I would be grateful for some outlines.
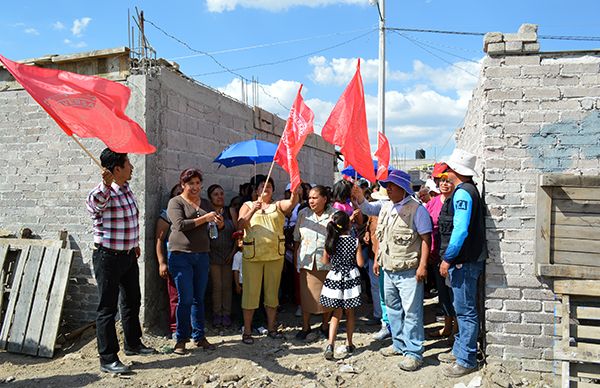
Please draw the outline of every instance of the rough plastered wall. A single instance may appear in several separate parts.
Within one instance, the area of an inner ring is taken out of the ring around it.
[[[535,233],[536,191],[539,174],[549,172],[596,175],[600,174],[600,51],[538,53],[539,44],[535,43],[537,27],[525,24],[518,34],[487,34],[484,44],[488,54],[483,63],[481,78],[468,111],[464,128],[457,133],[457,146],[476,152],[479,157],[489,214],[486,221],[489,256],[486,267],[485,285],[486,353],[488,360],[499,361],[514,368],[548,376],[560,368],[552,362],[552,348],[555,337],[555,308],[557,304],[550,279],[535,276]]]
[[[166,324],[166,293],[163,281],[158,277],[154,245],[154,229],[157,216],[166,203],[169,189],[177,180],[181,169],[198,166],[205,174],[205,187],[213,183],[223,184],[229,200],[240,184],[248,180],[254,169],[247,167],[227,169],[218,167],[211,162],[227,144],[255,137],[276,142],[285,123],[264,110],[250,108],[211,89],[192,83],[179,73],[159,64],[159,72],[154,75],[130,75],[128,49],[122,48],[62,56],[47,56],[27,61],[37,65],[104,77],[124,83],[133,91],[126,113],[145,128],[150,142],[158,147],[158,153],[149,156],[130,155],[134,170],[131,185],[139,203],[141,232],[142,256],[139,262],[142,293],[142,318],[146,327],[160,327]],[[55,123],[6,71],[0,67],[0,222],[0,228],[15,233],[28,226],[41,238],[54,239],[62,229],[69,231],[71,248],[81,251],[74,259],[64,307],[63,321],[72,328],[95,319],[97,291],[92,269],[92,222],[85,208],[86,195],[100,180],[100,169]],[[308,181],[330,185],[333,180],[334,151],[320,137],[311,136],[299,157],[303,178]],[[288,180],[287,174],[277,165],[274,170],[277,189],[276,195],[283,195],[283,189]],[[98,156],[105,145],[94,139],[81,140],[92,153]],[[260,165],[257,172],[266,173],[269,165]]]
[[[129,79],[144,77],[146,86],[146,128],[151,128],[150,140],[157,146],[158,152],[147,159],[146,180],[150,186],[146,193],[148,200],[146,232],[148,236],[154,236],[154,225],[161,209],[167,206],[169,189],[177,183],[182,170],[191,167],[199,168],[203,173],[203,197],[207,198],[206,189],[212,184],[220,184],[226,192],[226,203],[237,194],[239,185],[249,181],[255,170],[254,165],[228,168],[222,167],[212,161],[230,144],[254,138],[277,143],[285,125],[285,121],[259,108],[252,108],[205,86],[195,83],[172,69],[164,67],[154,76],[133,76]],[[310,135],[298,157],[302,179],[308,182],[329,185],[333,184],[334,148],[319,136]],[[159,277],[155,258],[147,263],[146,282],[160,286],[146,289],[146,303],[154,303],[158,307],[147,313],[146,320],[156,326],[165,327],[168,314],[163,281]],[[275,198],[281,198],[290,176],[280,167],[275,164],[272,175],[275,181]],[[270,163],[256,165],[257,173],[268,174]],[[155,251],[149,238],[146,242],[147,251]]]

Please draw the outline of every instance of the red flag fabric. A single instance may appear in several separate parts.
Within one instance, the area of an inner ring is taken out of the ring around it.
[[[374,155],[377,159],[378,163],[378,167],[376,176],[377,180],[382,180],[387,178],[390,159],[390,148],[388,140],[386,136],[382,132],[378,132],[378,146],[377,150]]]
[[[149,144],[144,130],[124,113],[128,103],[131,93],[130,89],[119,83],[98,77],[75,74],[70,72],[25,65],[14,62],[0,55],[0,60],[13,76],[42,108],[52,117],[66,134],[70,136],[74,133],[80,137],[87,138],[93,137],[99,139],[115,152],[148,154],[156,151],[155,147]]]
[[[336,104],[322,130],[322,136],[326,141],[340,147],[340,151],[345,157],[346,165],[352,165],[360,175],[372,182],[376,180],[368,136],[363,84],[360,72],[360,60],[359,58],[355,75]]]
[[[302,86],[301,84],[292,107],[276,152],[274,159],[281,167],[289,173],[292,192],[299,186],[301,182],[297,156],[301,149],[308,134],[313,133],[314,112],[305,104],[301,94]]]

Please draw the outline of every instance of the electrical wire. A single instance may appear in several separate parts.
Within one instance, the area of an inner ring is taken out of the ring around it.
[[[460,35],[479,36],[483,36],[487,33],[479,32],[453,31],[449,30],[424,29],[406,28],[386,27],[387,30],[394,31],[426,33],[443,34]],[[551,40],[560,40],[583,41],[591,41],[600,42],[600,36],[572,36],[564,35],[566,36],[558,35],[538,35],[538,39]]]
[[[394,32],[398,35],[406,39],[418,47],[427,52],[431,55],[452,66],[470,75],[475,78],[479,78],[478,76],[463,68],[455,64],[440,56],[428,49],[422,44],[418,42],[412,38],[398,31],[392,31]]]
[[[303,58],[312,56],[320,53],[326,51],[336,48],[354,41],[366,36],[376,31],[376,29],[372,29],[366,33],[360,35],[351,39],[345,41],[332,46],[317,50],[304,54],[297,56],[276,61],[252,65],[233,69],[231,70],[237,71],[266,66],[270,66],[288,62]],[[224,73],[228,71],[226,69],[221,71],[217,71],[191,75],[193,77],[197,77],[218,74]]]
[[[275,46],[301,42],[324,38],[335,36],[368,31],[370,31],[374,28],[367,29],[363,29],[326,34],[309,37],[288,40],[254,45],[243,47],[221,50],[208,53],[214,55],[234,52],[245,51],[254,49],[271,47]],[[202,56],[205,56],[205,54],[195,54],[193,55],[183,56],[171,58],[171,60],[176,60],[194,58]]]

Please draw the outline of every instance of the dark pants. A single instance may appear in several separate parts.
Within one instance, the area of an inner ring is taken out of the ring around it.
[[[436,282],[438,292],[438,296],[439,304],[444,312],[444,316],[455,317],[456,315],[453,305],[453,295],[452,288],[446,285],[446,278],[442,277],[439,271],[440,266],[439,262],[433,269]]]
[[[93,265],[99,293],[99,300],[96,323],[97,329],[97,342],[98,350],[102,364],[112,363],[118,360],[119,345],[116,332],[115,321],[120,295],[120,312],[125,341],[124,348],[129,349],[140,347],[142,333],[139,318],[141,296],[139,282],[139,270],[136,257],[132,250],[129,254],[117,255],[101,250],[95,250],[93,254]]]

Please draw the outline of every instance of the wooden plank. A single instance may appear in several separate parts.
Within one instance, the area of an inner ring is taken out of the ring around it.
[[[564,213],[577,213],[596,214],[600,214],[600,201],[596,200],[571,200],[553,199],[552,202],[553,207],[553,211],[561,210]]]
[[[584,344],[580,343],[575,346],[571,346],[565,347],[561,345],[555,347],[554,351],[555,359],[558,360],[567,360],[573,362],[584,362],[598,364],[600,363],[600,345],[594,344]]]
[[[582,381],[573,381],[571,385],[569,386],[572,388],[600,388],[600,385],[594,383]]]
[[[598,240],[599,236],[598,229],[593,227],[587,226],[561,225],[560,224],[556,225],[552,225],[551,235],[555,238],[575,238],[583,240]]]
[[[41,338],[43,329],[43,325],[47,307],[52,280],[59,255],[59,248],[46,249],[39,272],[38,281],[31,311],[31,318],[28,326],[23,345],[22,353],[30,355],[37,355],[38,351],[39,342]]]
[[[571,325],[571,329],[573,336],[577,339],[587,339],[600,340],[600,326],[575,325]],[[600,374],[600,369],[599,372]]]
[[[552,197],[553,188],[546,188],[539,186],[537,190],[536,199],[537,203],[536,212],[536,236],[535,240],[536,246],[536,263],[541,264],[550,264],[550,258],[551,246],[550,248],[551,237],[550,233],[551,229],[551,219],[552,215],[551,211]]]
[[[539,275],[549,277],[559,277],[579,279],[593,279],[600,280],[600,267],[588,267],[573,265],[549,264],[550,265],[538,264],[538,271]]]
[[[573,213],[557,211],[552,211],[552,223],[558,225],[565,225],[584,226],[597,228],[600,227],[600,215],[591,215],[584,213]]]
[[[600,379],[600,368],[596,365],[591,364],[587,363],[585,364],[575,363],[572,367],[572,376],[574,377],[594,379]]]
[[[551,249],[555,250],[575,252],[579,252],[590,253],[596,254],[599,259],[600,257],[600,240],[582,240],[570,238],[554,238],[551,242]]]
[[[562,314],[561,325],[561,348],[568,348],[570,339],[570,326],[569,322],[570,312],[570,295],[562,295],[561,300],[561,307],[560,309]],[[568,360],[566,360],[561,363],[561,386],[567,388],[569,387],[570,369],[570,364]]]
[[[571,298],[571,318],[594,320],[600,320],[600,307],[591,306],[587,306],[581,305],[578,299]],[[562,317],[563,312],[560,310],[556,310],[556,317]],[[578,304],[575,307],[574,304]]]
[[[40,342],[38,354],[39,356],[51,358],[54,352],[54,348],[59,327],[69,274],[74,251],[69,249],[61,249],[58,260],[51,288],[51,291],[46,316],[44,320],[44,328]]]
[[[600,186],[600,176],[594,175],[584,175],[562,174],[544,174],[540,176],[540,186],[561,186],[584,187],[596,187]]]
[[[600,198],[600,187],[554,187],[552,199],[564,199],[579,200],[596,199]]]
[[[5,261],[8,256],[9,249],[9,245],[0,245],[0,269],[1,271],[4,267]]]
[[[0,332],[0,349],[6,349],[7,342],[10,330],[13,320],[14,313],[22,281],[23,270],[29,254],[29,247],[24,248],[17,259],[17,265],[13,275],[13,279],[10,291],[8,303],[3,322],[2,329]]]
[[[557,294],[579,295],[588,296],[600,296],[600,282],[593,280],[554,280],[554,292]]]
[[[600,267],[600,261],[598,255],[593,253],[581,252],[574,252],[553,250],[551,253],[551,262],[557,264],[575,265],[593,267]]]
[[[3,312],[4,292],[4,285],[6,278],[6,272],[4,268],[6,259],[7,259],[9,251],[9,245],[0,245],[0,319],[2,310]]]
[[[0,238],[0,244],[5,245],[10,245],[13,247],[17,247],[22,248],[28,246],[55,247],[58,248],[63,248],[66,242],[67,241],[61,240],[52,240],[30,239],[6,238]]]
[[[38,278],[38,274],[45,248],[42,246],[33,246],[30,251],[24,270],[22,283],[18,298],[18,305],[16,306],[13,323],[9,335],[7,343],[7,350],[11,352],[21,352],[25,336],[29,322],[32,303]]]

